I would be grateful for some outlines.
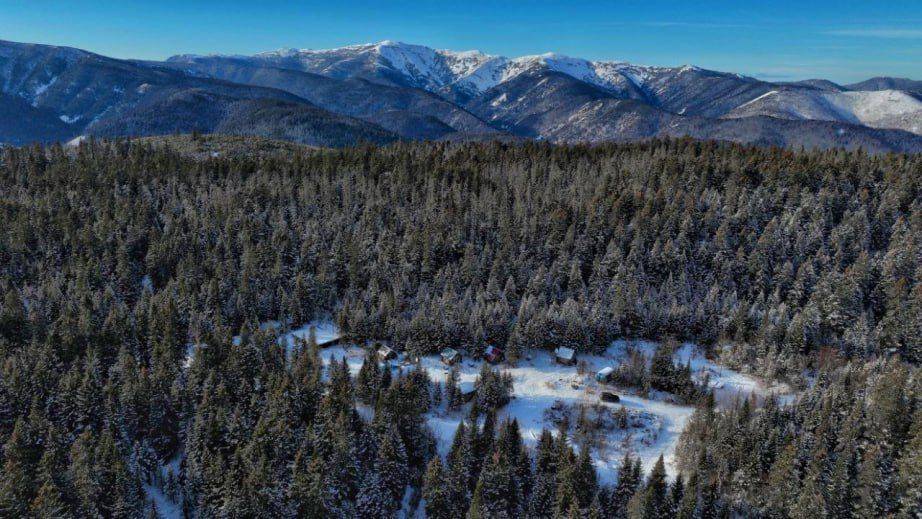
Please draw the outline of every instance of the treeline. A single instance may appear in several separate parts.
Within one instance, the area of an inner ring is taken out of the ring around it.
[[[683,434],[677,453],[680,464],[691,480],[715,489],[722,506],[741,516],[807,518],[824,517],[847,518],[895,517],[912,518],[922,516],[922,378],[918,369],[894,362],[879,361],[865,365],[831,366],[820,373],[815,383],[793,406],[780,406],[773,400],[757,410],[747,399],[730,411],[722,412],[706,406],[696,412]]]

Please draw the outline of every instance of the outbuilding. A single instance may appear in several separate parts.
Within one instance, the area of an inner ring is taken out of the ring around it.
[[[614,368],[610,367],[606,367],[597,372],[595,377],[597,382],[602,383],[608,383],[611,377],[614,372]]]
[[[387,346],[381,344],[377,350],[378,359],[383,362],[392,360],[397,358],[396,352]]]
[[[337,337],[329,338],[325,340],[317,342],[318,347],[322,349],[333,346],[338,345],[343,341],[343,337]]]
[[[616,403],[620,403],[620,398],[617,394],[610,392],[605,391],[601,393],[601,399],[603,402]]]
[[[555,349],[555,360],[559,363],[565,365],[574,365],[576,362],[576,353],[574,349],[566,347],[559,347]]]
[[[461,354],[456,350],[451,348],[447,348],[442,351],[440,355],[442,363],[450,366],[456,364],[461,361]]]
[[[497,363],[502,361],[504,357],[504,352],[502,349],[492,345],[488,345],[484,350],[484,358],[489,362],[493,364]]]

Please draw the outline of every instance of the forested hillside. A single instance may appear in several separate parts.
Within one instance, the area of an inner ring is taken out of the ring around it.
[[[0,517],[136,517],[152,512],[144,497],[156,486],[193,517],[391,517],[406,503],[419,503],[433,517],[712,517],[733,512],[770,516],[914,514],[920,512],[920,380],[917,366],[922,360],[922,155],[875,155],[837,150],[808,152],[675,140],[588,147],[539,144],[401,144],[328,150],[295,149],[283,154],[192,157],[149,142],[86,142],[78,148],[4,148],[0,165],[0,442]],[[476,406],[446,460],[438,457],[421,415],[436,399],[434,387],[420,370],[352,381],[344,364],[323,368],[312,343],[298,349],[291,360],[259,324],[270,320],[297,324],[324,317],[334,318],[350,340],[386,339],[403,351],[428,354],[448,346],[475,353],[485,344],[503,344],[512,363],[532,350],[565,346],[599,352],[617,337],[695,341],[732,366],[812,387],[796,406],[717,412],[705,400],[683,443],[684,476],[669,483],[660,465],[645,477],[628,457],[617,487],[598,485],[587,451],[548,434],[534,453],[524,448],[515,422],[497,424],[490,405]],[[848,500],[831,502],[843,479],[850,482]],[[177,470],[165,483],[153,475],[165,463]]]

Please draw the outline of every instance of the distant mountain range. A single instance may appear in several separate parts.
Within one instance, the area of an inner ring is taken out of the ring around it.
[[[162,62],[118,60],[75,49],[0,41],[0,142],[19,144],[35,141],[69,140],[82,135],[113,136],[204,132],[260,136],[322,146],[414,139],[440,140],[537,139],[559,142],[619,141],[674,136],[727,140],[761,145],[864,148],[870,151],[922,151],[922,81],[881,77],[848,86],[824,80],[772,83],[737,74],[711,71],[694,67],[647,67],[618,62],[591,61],[552,54],[509,58],[474,51],[454,52],[388,41],[326,50],[283,50],[247,56],[179,55]]]

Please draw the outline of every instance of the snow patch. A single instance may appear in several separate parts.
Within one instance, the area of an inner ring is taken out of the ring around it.
[[[67,146],[72,147],[77,147],[87,139],[87,135],[81,135],[79,136],[74,138],[66,143]]]
[[[47,83],[39,85],[35,90],[33,94],[34,97],[38,97],[48,90],[57,80],[57,76],[50,79]]]
[[[741,104],[738,108],[741,108],[755,103],[759,101],[774,95],[778,95],[778,90],[772,90],[765,93],[745,103]]]

